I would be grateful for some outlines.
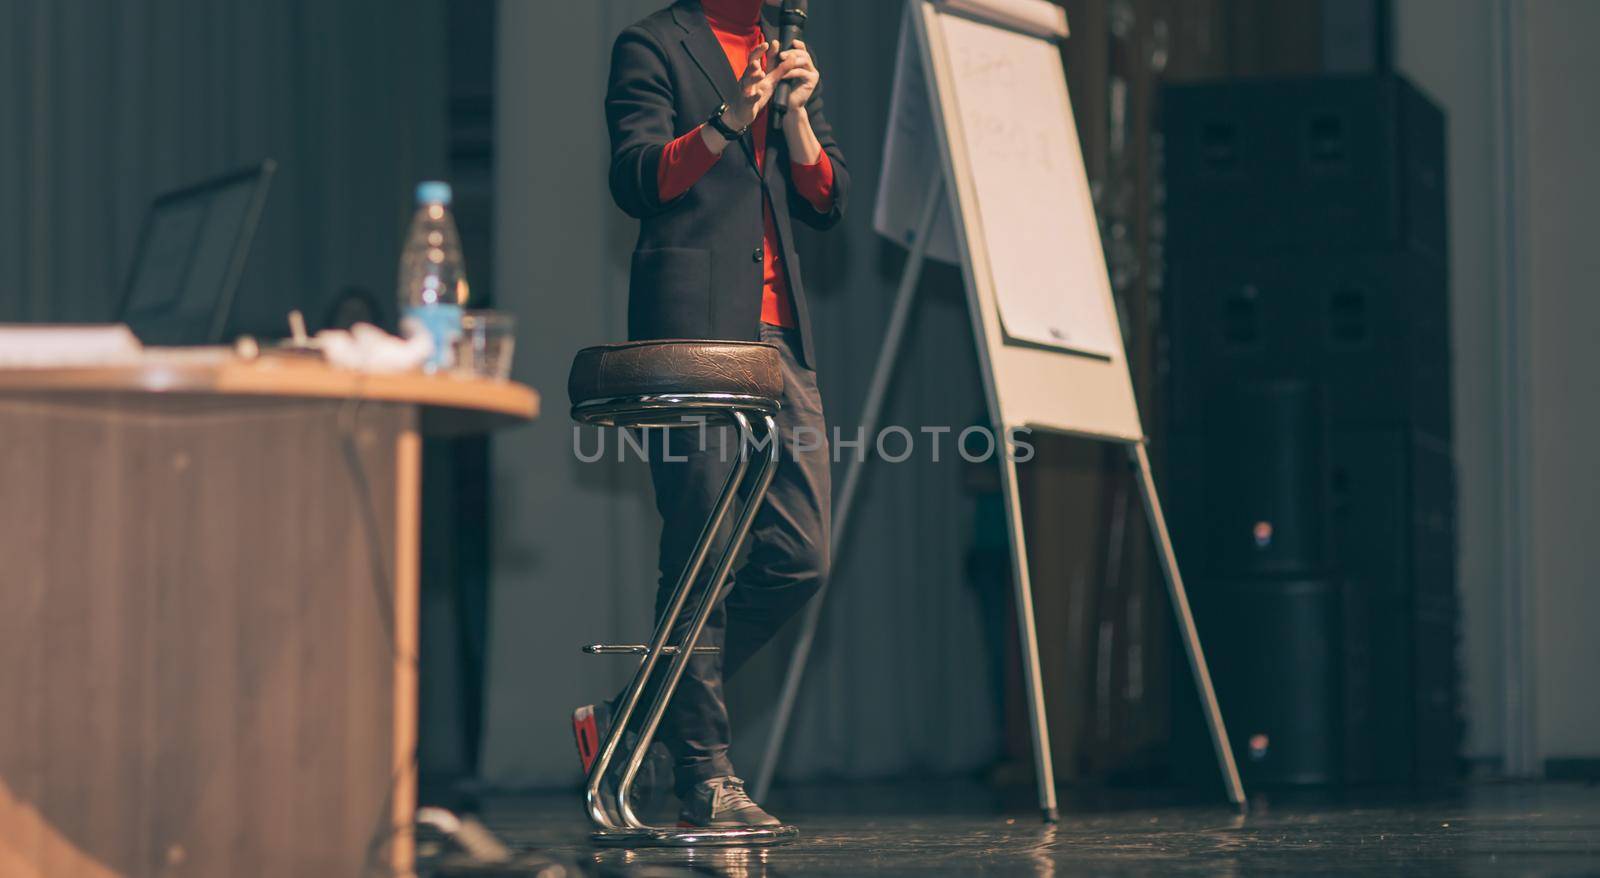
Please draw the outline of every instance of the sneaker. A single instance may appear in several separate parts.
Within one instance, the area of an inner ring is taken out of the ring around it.
[[[697,784],[685,798],[678,825],[685,828],[736,828],[780,825],[780,821],[755,804],[745,792],[744,783],[740,778],[729,775],[708,779]]]
[[[594,763],[598,758],[600,750],[610,726],[610,713],[609,704],[602,703],[582,706],[575,710],[572,717],[573,731],[584,775],[588,776]]]
[[[612,725],[612,709],[609,701],[578,707],[572,715],[573,732],[585,778],[589,776]],[[657,740],[652,745],[630,791],[630,804],[636,812],[644,810],[655,798],[655,791],[662,787],[656,779],[668,776],[665,772],[671,766],[671,758],[662,744]],[[626,749],[619,749],[600,787],[604,803],[614,802],[616,789],[626,766]],[[622,746],[627,749],[638,741],[638,732],[630,731],[625,734]]]

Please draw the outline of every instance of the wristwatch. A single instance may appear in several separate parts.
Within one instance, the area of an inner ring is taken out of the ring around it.
[[[725,101],[707,120],[706,124],[709,125],[728,141],[733,142],[742,139],[749,127],[739,130],[732,129],[723,119],[730,106]]]

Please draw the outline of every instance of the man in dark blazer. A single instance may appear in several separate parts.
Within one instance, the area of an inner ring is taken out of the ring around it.
[[[660,738],[672,755],[683,824],[722,827],[769,825],[779,822],[749,799],[727,756],[731,736],[722,683],[758,650],[820,587],[829,567],[829,457],[805,287],[793,239],[794,221],[825,230],[841,221],[849,190],[849,171],[823,113],[819,74],[803,41],[779,54],[772,24],[762,19],[762,0],[682,0],[624,30],[614,46],[605,111],[612,143],[610,187],[618,207],[641,221],[630,278],[629,331],[631,339],[684,338],[762,341],[778,347],[784,367],[785,390],[778,421],[783,444],[780,465],[751,532],[747,560],[703,632],[701,644],[722,647],[719,654],[693,657],[661,727]],[[657,613],[671,591],[737,452],[728,431],[667,430],[670,454],[652,454],[651,473],[662,522]],[[610,723],[608,704],[580,707],[573,719],[586,771]],[[779,82],[792,89],[780,113],[769,105]]]

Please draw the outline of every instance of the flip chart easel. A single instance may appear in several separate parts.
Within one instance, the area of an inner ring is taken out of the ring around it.
[[[962,265],[990,420],[1003,438],[1016,428],[1063,433],[1123,445],[1134,467],[1175,615],[1229,798],[1243,810],[1246,800],[1153,481],[1059,51],[1067,32],[1065,12],[1044,0],[908,0],[901,32],[891,117],[875,218],[876,230],[911,248],[864,407],[862,425],[867,435],[875,434],[926,258]],[[1016,462],[1003,452],[1000,457],[1022,656],[1041,810],[1047,822],[1055,820],[1057,808]],[[822,612],[826,591],[812,599],[791,659],[755,788],[758,799],[767,793]],[[852,458],[836,500],[831,538],[838,559],[862,475],[862,458]]]

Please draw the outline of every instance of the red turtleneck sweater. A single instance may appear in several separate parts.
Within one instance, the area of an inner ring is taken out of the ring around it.
[[[726,55],[736,79],[742,75],[750,53],[765,40],[760,25],[761,0],[702,0],[706,17]],[[721,157],[706,146],[701,133],[702,125],[666,145],[658,170],[658,192],[661,202],[671,201],[689,190]],[[761,322],[792,328],[796,323],[785,274],[780,264],[781,250],[778,241],[770,201],[764,198],[763,282]],[[791,180],[797,192],[822,213],[832,208],[833,169],[825,152],[814,165],[791,164]],[[770,124],[768,108],[762,110],[751,129],[758,168],[764,172],[765,148]],[[727,151],[739,150],[738,144],[729,144]]]

